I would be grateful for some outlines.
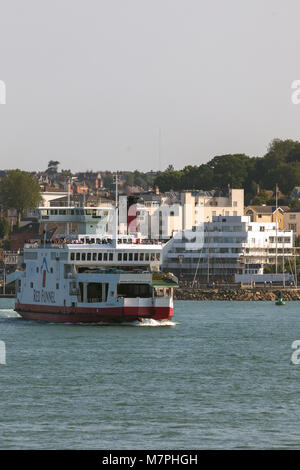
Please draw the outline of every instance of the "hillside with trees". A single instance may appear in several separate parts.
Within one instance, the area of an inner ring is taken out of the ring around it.
[[[251,157],[244,154],[231,154],[216,156],[206,164],[202,164],[198,166],[187,166],[180,170],[176,171],[169,167],[166,171],[162,172],[155,178],[154,183],[162,192],[170,190],[200,189],[204,190],[221,189],[219,190],[227,189],[229,185],[234,188],[244,188],[245,192],[245,199],[246,204],[258,194],[258,188],[265,190],[274,190],[276,183],[283,194],[288,195],[295,186],[300,186],[300,142],[291,140],[286,140],[274,139],[269,146],[266,154],[262,157]],[[262,198],[262,203],[268,203],[267,193],[263,193]]]

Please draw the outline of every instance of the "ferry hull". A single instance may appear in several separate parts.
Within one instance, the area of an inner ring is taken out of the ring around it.
[[[113,323],[132,322],[146,318],[150,318],[158,321],[171,319],[173,315],[173,308],[169,307],[108,307],[104,308],[56,307],[44,305],[28,304],[16,304],[15,311],[25,319],[30,320],[41,321],[55,323]]]

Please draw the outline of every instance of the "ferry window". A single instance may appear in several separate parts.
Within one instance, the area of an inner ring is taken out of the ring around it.
[[[148,261],[149,261],[149,253],[146,253],[145,256],[145,260]]]
[[[147,298],[152,297],[152,293],[151,286],[148,284],[127,284],[123,283],[125,284],[118,284],[117,289],[117,295],[120,296],[130,298],[136,298],[138,297],[143,298]]]
[[[164,297],[164,288],[156,288],[154,289],[155,297]]]
[[[108,253],[106,251],[103,255],[103,260],[106,261],[107,261],[108,255],[107,257]]]
[[[78,251],[76,254],[76,260],[79,261],[80,259],[80,254]]]
[[[91,238],[90,241],[90,243],[95,244],[95,238]]]
[[[82,253],[82,258],[81,256],[82,261],[85,261],[86,259],[86,253]]]
[[[98,261],[102,261],[102,253],[100,253],[102,252],[98,253]]]
[[[75,260],[75,253],[71,253],[70,258],[71,260]]]
[[[157,253],[156,256],[156,260],[159,261],[160,261],[160,253]]]
[[[59,215],[66,215],[66,210],[59,210]]]
[[[87,253],[87,261],[91,261],[91,253]]]
[[[122,261],[122,253],[118,253],[118,261]]]
[[[155,253],[151,253],[151,261],[154,261],[155,259]]]
[[[113,253],[109,253],[109,260],[112,261],[113,261]]]
[[[134,260],[137,261],[138,261],[138,253],[135,253],[134,256]]]
[[[127,261],[127,253],[124,253],[123,256],[123,261]]]
[[[96,261],[97,259],[97,253],[93,253],[93,261]]]
[[[140,261],[144,261],[144,253],[140,253]]]
[[[132,261],[133,259],[133,253],[129,253],[129,261]]]

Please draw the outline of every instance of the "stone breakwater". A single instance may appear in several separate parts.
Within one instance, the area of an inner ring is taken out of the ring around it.
[[[278,289],[274,290],[253,288],[255,289],[245,289],[241,288],[233,289],[202,289],[178,288],[174,290],[174,299],[179,300],[189,300],[206,301],[210,300],[231,301],[275,301],[280,291],[283,295],[283,300],[288,301],[300,301],[300,289]]]

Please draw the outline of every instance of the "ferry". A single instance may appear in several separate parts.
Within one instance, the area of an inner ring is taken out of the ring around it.
[[[45,223],[44,235],[38,240],[29,240],[24,246],[18,269],[7,277],[7,283],[15,282],[15,311],[25,319],[58,323],[68,323],[131,322],[152,319],[159,321],[171,320],[173,313],[173,292],[179,282],[172,273],[161,273],[160,268],[162,261],[162,244],[157,241],[152,241],[134,236],[122,236],[117,233],[117,208],[114,217],[114,230],[111,238],[98,229],[107,225],[109,211],[99,207],[70,207],[38,207],[40,221]],[[65,234],[48,238],[47,223],[66,222],[67,229]],[[80,232],[74,234],[74,226]]]

